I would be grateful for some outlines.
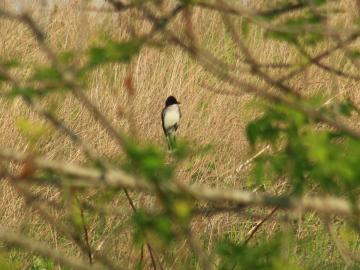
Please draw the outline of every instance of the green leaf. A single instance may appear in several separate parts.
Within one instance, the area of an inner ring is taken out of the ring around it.
[[[306,25],[313,25],[322,23],[323,17],[313,13],[309,13],[304,16],[300,16],[293,18],[287,19],[284,24],[284,26],[286,26],[296,29],[296,27],[298,27]]]
[[[148,180],[154,183],[158,183],[169,180],[172,176],[173,172],[173,168],[165,163],[165,154],[158,148],[152,145],[142,145],[132,141],[128,140],[125,144],[125,149],[128,159],[127,163],[124,165],[127,170],[133,173],[139,174],[145,178],[145,180]]]
[[[302,38],[305,44],[308,45],[312,46],[315,45],[324,40],[324,36],[322,34],[318,33],[314,33],[308,32],[310,33],[306,33]]]
[[[133,235],[135,243],[140,245],[144,243],[145,239],[145,235],[151,234],[155,237],[162,242],[167,245],[176,237],[172,229],[172,225],[170,219],[165,215],[148,215],[140,210],[133,214],[133,219],[135,226],[134,235]]]
[[[339,112],[343,115],[347,117],[350,117],[352,113],[352,112],[356,111],[358,112],[359,110],[351,100],[347,100],[345,101],[340,103],[339,106]]]
[[[33,260],[33,262],[30,268],[30,270],[51,270],[55,269],[55,265],[54,264],[51,260],[44,258],[38,257],[34,257]]]
[[[19,62],[19,61],[15,59],[11,59],[9,60],[0,60],[0,66],[6,70],[9,69],[16,67],[18,67],[20,63]],[[7,76],[3,75],[0,72],[0,82],[9,80],[8,79]]]
[[[182,199],[178,198],[180,199],[176,199],[172,202],[171,209],[175,216],[176,216],[177,220],[181,222],[181,224],[188,224],[189,220],[190,222],[191,213],[192,209],[190,203],[186,200]]]
[[[276,141],[279,136],[279,134],[280,130],[275,126],[272,117],[273,116],[267,115],[264,116],[254,121],[249,123],[246,128],[246,134],[249,141],[252,146],[254,146],[258,140],[265,141],[273,143]]]
[[[31,120],[24,118],[18,118],[16,121],[16,126],[19,131],[23,136],[29,140],[29,143],[33,145],[43,137],[48,135],[50,133],[50,129],[42,123],[38,121]]]
[[[252,173],[253,173],[253,177],[256,183],[256,184],[260,184],[262,181],[264,176],[265,164],[265,160],[261,158],[258,158],[255,162],[255,164]]]
[[[292,33],[285,32],[279,31],[269,31],[268,33],[267,31],[267,36],[271,38],[276,40],[283,41],[287,42],[291,44],[296,44],[297,42],[297,35],[296,35]]]
[[[64,51],[66,52],[62,52],[59,56],[59,59],[62,63],[67,64],[71,63],[74,60],[75,56],[74,52],[70,51]]]
[[[360,57],[360,51],[358,50],[350,50],[347,52],[347,56],[350,58],[355,59],[359,59]]]
[[[317,14],[311,13],[307,13],[307,14],[293,18],[287,19],[283,24],[279,25],[287,30],[280,31],[270,31],[266,34],[270,37],[274,39],[287,42],[291,44],[297,44],[300,39],[304,41],[308,45],[314,45],[323,40],[323,34],[316,32],[312,32],[309,30],[304,31],[303,29],[303,27],[310,25],[314,25],[319,24],[323,21],[323,17]],[[299,30],[303,30],[303,31],[299,31]]]
[[[94,67],[98,65],[106,63],[123,62],[129,62],[133,56],[137,54],[140,50],[144,43],[144,40],[140,39],[134,39],[134,40],[118,42],[114,41],[108,41],[107,44],[101,47],[94,47],[90,48],[89,53],[89,67]]]
[[[246,38],[247,38],[249,34],[250,30],[250,25],[249,20],[248,20],[245,18],[244,18],[241,23],[241,33],[245,39]]]
[[[0,74],[0,82],[2,81],[6,81],[9,79],[5,76]]]
[[[25,98],[29,98],[30,99],[34,97],[41,97],[45,95],[49,90],[42,91],[44,90],[42,90],[29,87],[19,87],[12,89],[8,94],[8,96],[12,98],[16,97],[21,96]]]
[[[1,63],[1,65],[8,69],[17,67],[22,63],[19,60],[15,59],[10,59],[12,60],[8,60]]]
[[[56,82],[60,82],[62,78],[61,74],[55,69],[51,67],[38,67],[40,68],[36,68],[35,72],[32,77],[33,80],[39,81]]]
[[[20,263],[16,261],[17,262],[12,261],[9,257],[10,257],[9,254],[5,254],[1,253],[0,256],[0,269],[3,270],[15,270],[13,269],[20,270],[21,268]],[[5,255],[7,256],[4,256]]]
[[[290,264],[285,262],[285,261],[281,256],[281,237],[277,236],[269,242],[263,241],[254,246],[250,246],[245,244],[237,243],[228,239],[224,239],[217,244],[216,249],[217,254],[220,256],[220,262],[219,269],[237,269],[241,270],[244,269],[269,270],[292,269],[297,269],[295,268],[281,268],[285,266],[290,266]]]
[[[80,235],[83,229],[83,222],[82,215],[81,211],[82,211],[78,202],[74,196],[71,196],[71,202],[69,209],[68,207],[69,213],[69,217],[74,229],[78,232]]]
[[[320,6],[326,4],[327,0],[311,0],[309,1],[318,6]]]
[[[191,5],[197,4],[195,3],[199,0],[180,0],[181,3],[186,6]]]

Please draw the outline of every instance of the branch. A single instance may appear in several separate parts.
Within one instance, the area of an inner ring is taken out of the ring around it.
[[[69,88],[71,92],[79,101],[91,114],[94,118],[107,132],[119,146],[124,147],[124,137],[115,129],[111,123],[102,113],[88,98],[83,92],[83,89],[78,84],[75,79],[75,75],[69,70],[65,69],[58,59],[56,55],[47,44],[45,39],[45,35],[33,19],[28,14],[17,15],[1,10],[0,11],[0,17],[2,16],[7,18],[16,20],[25,24],[30,30],[41,50],[45,53],[51,64],[59,73],[63,81],[65,86]],[[146,243],[151,258],[154,269],[156,269],[155,258],[154,260],[153,251],[149,243]],[[136,209],[132,200],[127,190],[124,188],[124,192],[128,200],[131,207],[135,211]],[[181,10],[181,6],[177,6],[170,15],[172,19]],[[162,24],[157,26],[150,32],[149,37],[160,29],[162,29]],[[110,1],[118,9],[123,6],[120,2],[114,1]]]
[[[353,205],[346,200],[335,197],[305,197],[297,198],[290,196],[273,196],[262,193],[256,194],[252,192],[240,190],[231,190],[211,188],[203,185],[195,185],[175,184],[172,183],[168,184],[164,184],[164,188],[172,192],[185,194],[199,201],[217,204],[231,203],[243,206],[272,207],[280,206],[278,207],[285,210],[310,211],[314,211],[320,213],[347,216],[353,215]],[[154,189],[150,184],[144,180],[135,178],[121,170],[109,170],[105,172],[96,169],[84,167],[64,162],[53,161],[38,157],[34,157],[32,161],[33,166],[38,169],[50,170],[57,173],[72,178],[64,181],[67,185],[87,187],[97,187],[106,186],[112,188],[124,188],[149,193],[154,193]],[[20,164],[25,162],[30,158],[26,155],[12,150],[0,150],[0,159],[16,162]],[[55,183],[45,182],[41,184],[53,185]]]
[[[222,70],[218,63],[210,54],[201,55],[199,50],[185,43],[169,31],[163,33],[167,33],[172,41],[179,46],[185,51],[198,60],[201,66],[223,81],[227,82],[242,91],[259,97],[276,104],[281,104],[285,106],[301,112],[313,120],[324,123],[338,130],[343,132],[356,139],[360,140],[360,131],[347,123],[336,120],[318,110],[314,109],[302,104],[299,99],[296,99],[286,96],[279,95],[271,92],[266,89],[258,87],[256,85],[240,80],[228,72],[226,73]],[[284,86],[276,81],[269,77],[268,83],[280,89]],[[293,92],[289,87],[285,86],[292,94]],[[358,37],[352,36],[356,39]],[[207,56],[207,59],[203,58]]]
[[[95,161],[99,161],[99,159],[94,152],[92,148],[88,145],[77,135],[61,120],[55,117],[51,112],[47,110],[42,108],[36,101],[26,96],[22,96],[23,101],[39,115],[48,121],[52,124],[54,128],[58,130],[66,136],[77,146],[84,152],[87,157]],[[0,65],[0,75],[4,77],[14,88],[20,87],[20,83],[12,76]]]
[[[313,59],[311,56],[301,44],[297,44],[298,51],[305,57],[306,57],[309,62],[324,70],[328,72],[344,78],[352,79],[353,80],[358,81],[360,80],[360,76],[359,76],[355,74],[348,73],[330,66],[322,63],[318,60],[317,59]]]
[[[277,7],[272,9],[266,10],[259,10],[254,12],[244,7],[236,7],[230,6],[218,5],[214,3],[209,3],[205,1],[196,1],[194,5],[210,10],[221,12],[226,14],[242,16],[262,16],[269,17],[276,16],[284,14],[291,12],[296,11],[305,7],[305,3],[290,3],[281,7]]]
[[[300,10],[309,6],[308,4],[300,3],[284,5],[283,7],[266,10],[260,11],[262,10],[254,11],[254,10],[244,6],[238,5],[235,6],[230,0],[231,5],[227,4],[219,4],[209,3],[205,1],[199,0],[201,1],[196,1],[194,5],[202,8],[219,12],[226,15],[234,15],[242,17],[247,19],[251,22],[257,25],[266,30],[273,31],[279,31],[285,33],[290,33],[295,34],[306,33],[310,32],[320,34],[325,34],[329,36],[343,35],[344,33],[355,32],[359,31],[354,27],[348,28],[346,29],[334,26],[335,27],[328,27],[316,26],[312,24],[305,24],[294,27],[289,26],[281,24],[271,23],[266,17],[276,16],[288,13],[289,12]]]
[[[10,182],[18,193],[18,194],[22,196],[27,204],[27,206],[33,208],[38,214],[58,231],[62,235],[67,237],[73,241],[81,250],[85,254],[89,254],[91,251],[87,248],[89,248],[73,228],[67,225],[63,224],[57,219],[51,215],[39,201],[34,200],[35,196],[32,192],[21,186],[16,182],[17,178],[11,175],[6,175],[12,180]],[[123,269],[113,263],[105,254],[95,251],[94,251],[93,255],[95,259],[96,259],[104,265],[109,269],[114,270]]]
[[[354,42],[359,38],[360,34],[358,31],[357,33],[353,33],[348,36],[347,38],[342,41],[338,42],[336,45],[312,58],[308,63],[306,63],[299,68],[293,71],[282,77],[277,81],[279,82],[283,82],[289,80],[298,74],[299,74],[308,68],[313,64],[329,56],[336,51],[340,49],[344,48]]]
[[[350,250],[346,246],[336,235],[336,233],[329,219],[330,218],[323,218],[323,220],[325,227],[328,232],[330,237],[334,243],[340,254],[342,258],[347,265],[350,265],[354,263],[352,262],[358,262],[360,261],[360,257],[356,254],[355,254]]]
[[[72,269],[83,270],[102,270],[103,268],[99,266],[86,264],[86,263],[79,259],[68,255],[61,252],[51,247],[44,243],[38,242],[23,235],[17,234],[1,226],[0,227],[0,240],[6,243],[6,245],[19,247],[35,253],[41,256],[49,258],[60,264],[60,265],[68,267]]]
[[[29,28],[39,47],[44,53],[48,59],[51,63],[52,67],[58,71],[65,86],[71,90],[71,92],[78,100],[91,114],[94,118],[107,132],[114,140],[119,146],[123,146],[124,139],[120,133],[114,128],[110,122],[92,102],[88,98],[83,92],[83,90],[77,83],[75,79],[75,75],[69,70],[65,69],[58,59],[56,55],[48,45],[47,46],[45,35],[42,31],[37,23],[27,14],[17,15],[0,9],[0,17],[3,17],[21,22],[22,23]]]
[[[273,216],[279,208],[278,206],[277,206],[273,208],[267,216],[261,220],[253,227],[251,229],[248,233],[247,235],[248,235],[244,242],[245,245],[252,239],[255,234],[263,224]]]
[[[282,83],[282,81],[276,80],[266,75],[267,74],[257,70],[258,74],[271,86],[273,86],[285,93],[290,93],[295,96],[295,98],[284,96],[269,92],[267,89],[260,88],[252,84],[240,80],[234,76],[229,72],[224,72],[224,67],[222,62],[209,53],[183,41],[170,31],[164,28],[163,32],[171,41],[185,51],[191,56],[198,60],[201,66],[210,71],[210,72],[221,80],[229,83],[243,91],[262,98],[268,101],[283,105],[301,112],[313,120],[324,123],[338,130],[342,131],[352,137],[360,140],[360,131],[352,126],[334,119],[323,113],[315,109],[310,108],[299,101],[299,94],[295,92],[290,88]],[[149,20],[156,26],[159,22],[155,15],[149,10],[144,8],[146,17]],[[355,40],[360,34],[359,32],[350,36],[345,43]],[[332,50],[328,50],[317,57],[324,57],[332,52]],[[341,47],[341,44],[332,49],[334,50]],[[247,61],[251,61],[248,55]],[[256,68],[255,63],[251,64]]]

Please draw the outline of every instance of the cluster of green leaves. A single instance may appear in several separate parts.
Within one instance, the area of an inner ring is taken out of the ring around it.
[[[247,129],[247,136],[249,141],[253,146],[264,143],[273,145],[274,154],[266,154],[257,159],[254,171],[254,176],[257,182],[262,182],[267,177],[275,179],[286,178],[292,185],[295,192],[300,193],[306,188],[316,184],[322,187],[326,191],[330,193],[353,192],[355,188],[360,187],[360,169],[358,165],[360,161],[360,142],[347,134],[342,132],[335,131],[326,127],[319,127],[317,122],[311,120],[301,112],[279,105],[269,105],[262,116],[248,124]],[[346,101],[331,109],[322,109],[323,113],[333,117],[348,117],[358,110],[354,104],[349,101]],[[320,104],[312,105],[319,108]]]
[[[284,1],[281,5],[277,4],[273,12],[269,12],[262,16],[265,20],[275,21],[278,18],[280,22],[276,24],[276,30],[270,30],[266,32],[266,35],[274,39],[287,42],[291,44],[297,44],[302,43],[306,45],[314,45],[323,40],[324,36],[318,27],[326,20],[326,12],[321,12],[320,7],[326,4],[327,0],[314,0],[312,1],[298,1],[294,5],[293,1]],[[284,19],[281,18],[281,16],[293,11],[293,7],[299,7],[303,10],[300,14]]]
[[[139,181],[146,181],[152,185],[156,191],[162,207],[160,214],[152,214],[139,211],[135,213],[133,219],[136,225],[134,240],[138,242],[144,241],[145,235],[150,233],[158,236],[160,240],[167,244],[174,239],[175,230],[183,228],[188,225],[191,215],[191,203],[181,194],[174,193],[168,186],[173,178],[175,163],[186,156],[186,147],[179,145],[174,154],[175,162],[167,162],[165,153],[159,148],[153,145],[143,145],[137,142],[127,140],[125,144],[125,149],[127,157],[123,166],[124,169],[140,177]]]
[[[249,246],[242,243],[237,243],[229,239],[224,239],[217,244],[216,251],[221,259],[219,268],[224,270],[231,269],[245,270],[249,269],[270,270],[301,269],[296,266],[288,262],[288,258],[284,259],[281,254],[282,248],[281,237],[278,235],[270,240],[261,242],[254,246]]]
[[[22,117],[17,119],[16,124],[18,130],[21,135],[25,138],[26,138],[32,148],[41,138],[48,136],[50,133],[49,127],[38,121],[35,121],[24,118],[23,119]]]
[[[0,60],[0,66],[5,69],[8,70],[15,68],[19,66],[19,61],[18,61],[15,59],[12,59],[8,60]],[[8,79],[5,75],[0,73],[0,83],[8,80]]]
[[[128,140],[125,145],[125,150],[127,155],[127,159],[124,168],[128,171],[137,174],[143,178],[143,179],[148,180],[153,183],[159,183],[170,180],[173,174],[173,169],[171,165],[166,165],[166,156],[164,152],[154,145],[142,145],[134,141]]]
[[[33,262],[30,268],[32,270],[50,270],[55,269],[55,263],[50,260],[39,257],[34,257],[33,260]]]
[[[68,91],[72,86],[67,83],[67,72],[76,79],[77,83],[86,83],[86,77],[90,71],[100,65],[111,63],[129,63],[132,58],[139,53],[147,40],[139,38],[117,41],[106,37],[101,40],[101,44],[92,46],[87,51],[85,64],[81,66],[75,64],[79,60],[72,51],[66,51],[59,54],[57,58],[58,65],[41,65],[33,67],[33,71],[30,77],[26,82],[26,84],[22,84],[15,87],[8,93],[10,97],[22,97],[28,100],[35,98],[43,97],[51,93],[56,93]],[[0,61],[1,67],[9,71],[13,68],[19,67],[22,62],[14,60]],[[0,74],[0,82],[9,80],[6,76]],[[59,70],[59,65],[62,67]]]
[[[151,241],[159,242],[155,240],[160,240],[160,245],[161,244],[168,245],[175,239],[175,234],[173,228],[172,222],[168,215],[164,214],[154,215],[150,215],[142,211],[138,211],[133,215],[133,220],[136,225],[133,236],[134,236],[134,241],[137,245],[142,246],[146,242],[145,235],[153,240]]]
[[[14,249],[10,252],[0,252],[0,270],[18,270],[22,269],[37,270],[50,270],[55,269],[56,265],[54,262],[48,259],[36,256],[30,255],[24,255],[20,250]],[[70,269],[64,266],[63,270],[68,270]],[[26,263],[23,262],[26,261]]]
[[[11,258],[10,254],[1,250],[0,257],[0,269],[5,270],[20,269],[20,262],[12,259]],[[1,245],[0,247],[2,248]]]
[[[132,58],[134,56],[140,52],[140,50],[144,44],[145,40],[140,38],[130,40],[126,41],[120,41],[108,40],[100,46],[93,47],[89,49],[89,58],[88,67],[92,68],[97,66],[101,64],[118,62],[119,63],[128,63]]]

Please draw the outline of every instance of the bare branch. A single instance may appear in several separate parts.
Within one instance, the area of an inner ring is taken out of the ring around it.
[[[33,208],[43,219],[53,226],[58,232],[72,240],[80,249],[84,254],[88,254],[92,252],[87,245],[78,235],[73,229],[72,227],[62,224],[52,215],[47,210],[39,201],[34,200],[35,197],[32,192],[17,183],[17,178],[10,174],[6,174],[11,180],[12,185],[18,193],[18,194],[22,196],[29,207]],[[123,268],[116,265],[110,260],[106,254],[101,253],[95,250],[92,254],[96,260],[100,262],[104,265],[109,269],[114,270],[118,270]]]
[[[44,243],[37,242],[36,240],[28,238],[23,235],[17,234],[1,226],[0,227],[0,240],[4,242],[9,246],[14,246],[22,248],[37,254],[41,256],[46,257],[51,259],[62,266],[69,267],[73,269],[82,270],[103,270],[104,268],[97,265],[91,265],[87,264],[79,259],[68,255],[61,252],[51,247]]]
[[[355,260],[355,262],[359,262],[360,261],[360,257],[356,254],[355,254],[345,246],[345,242],[344,244],[336,235],[336,232],[335,232],[330,220],[329,217],[325,217],[327,218],[323,218],[324,225],[330,236],[335,245],[344,261],[347,265],[351,265]]]

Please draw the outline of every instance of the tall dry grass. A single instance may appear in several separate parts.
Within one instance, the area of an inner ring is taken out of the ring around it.
[[[104,66],[93,71],[86,82],[88,96],[118,129],[127,132],[130,124],[127,115],[132,114],[132,124],[139,139],[166,147],[161,125],[160,113],[167,95],[173,94],[180,100],[183,116],[178,134],[179,138],[187,140],[194,146],[212,144],[212,149],[205,155],[192,157],[181,164],[177,172],[177,180],[188,183],[204,183],[212,186],[242,188],[250,188],[248,167],[240,172],[236,170],[252,153],[246,140],[245,129],[247,122],[256,117],[259,113],[253,98],[245,94],[238,97],[221,95],[205,90],[200,86],[204,82],[218,88],[226,88],[178,48],[173,47],[159,48],[146,47],[129,67],[120,64]],[[140,14],[130,13],[118,14],[86,12],[81,10],[87,6],[79,1],[71,4],[62,5],[45,16],[42,10],[34,4],[28,8],[46,31],[49,44],[57,51],[74,50],[80,54],[85,52],[90,45],[98,43],[105,34],[117,39],[128,37],[130,24],[140,33],[151,27],[140,19]],[[24,118],[36,121],[43,121],[25,106],[20,99],[0,100],[0,147],[9,147],[24,151],[34,148],[49,158],[79,162],[84,162],[84,157],[80,150],[65,137],[46,124],[51,132],[39,141],[35,146],[29,145],[26,138],[17,128],[17,121]],[[121,156],[121,150],[84,108],[70,95],[54,95],[42,101],[44,106],[51,106],[56,114],[103,157]],[[235,46],[226,32],[219,16],[211,12],[195,10],[193,22],[199,43],[222,59],[239,67],[239,76],[263,85],[262,81],[246,73]],[[29,78],[33,65],[44,65],[48,62],[37,46],[26,28],[13,21],[0,20],[0,57],[5,58],[18,58],[25,64],[14,73],[21,78]],[[5,182],[0,183],[0,223],[28,231],[38,239],[46,239],[56,245],[67,245],[50,226],[45,225],[30,212],[25,210],[23,202]],[[291,81],[292,86],[308,94],[321,92],[334,95],[349,95],[357,102],[360,96],[353,90],[359,87],[358,83],[328,75],[316,68],[311,68]],[[290,63],[300,60],[295,50],[281,43],[262,38],[262,30],[252,27],[246,41],[260,63],[271,62]],[[242,216],[231,217],[225,214],[203,220],[199,218],[195,223],[196,230],[207,232],[209,247],[218,234],[225,232],[239,238],[249,230],[254,221]],[[90,235],[94,235],[93,245],[102,248],[107,245],[116,246],[120,260],[130,265],[137,251],[130,248],[130,228],[121,233],[118,239],[108,239],[103,246],[104,239],[96,234],[103,235],[116,225],[124,223],[129,211],[124,211],[124,215],[108,218],[102,232],[97,232],[100,227],[97,219],[92,220]],[[353,1],[340,1],[336,4],[348,13],[340,13],[330,24],[350,24]],[[130,98],[124,86],[124,78],[129,71],[133,75],[136,94]],[[114,199],[114,206],[120,209],[127,209],[125,199],[120,195]],[[340,52],[325,61],[336,66],[343,62]],[[182,36],[181,15],[170,27]],[[148,197],[136,199],[137,204],[154,204]],[[41,190],[49,197],[56,199],[59,194],[51,190]],[[285,188],[280,186],[267,186],[270,192],[280,192]],[[274,231],[279,225],[275,221],[266,226],[267,230]],[[276,68],[272,73],[280,76],[284,71]],[[93,191],[88,199],[98,196],[99,191]],[[261,7],[265,4],[260,1],[252,4]],[[306,235],[305,229],[299,232]]]

